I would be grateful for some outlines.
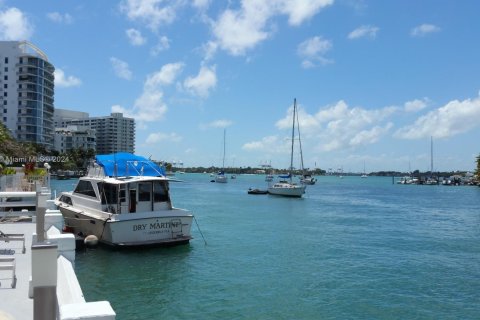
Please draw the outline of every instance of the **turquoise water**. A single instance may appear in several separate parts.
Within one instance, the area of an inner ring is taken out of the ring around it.
[[[263,195],[247,195],[248,187],[265,188],[264,176],[240,176],[226,184],[211,183],[208,174],[185,174],[177,176],[185,182],[170,184],[174,205],[192,210],[205,237],[206,245],[197,227],[193,226],[193,240],[187,246],[121,251],[101,247],[77,253],[75,268],[87,301],[109,300],[120,319],[480,319],[480,187],[421,186],[392,184],[392,178],[320,177],[316,185],[308,187],[304,199],[292,199]],[[56,181],[59,190],[67,188],[73,181]]]

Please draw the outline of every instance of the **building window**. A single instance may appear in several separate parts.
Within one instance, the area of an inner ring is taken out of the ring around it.
[[[8,72],[8,67],[5,67],[4,70],[6,72]]]
[[[8,88],[8,84],[4,84],[4,88]]]
[[[4,100],[4,103],[2,104],[7,105],[7,100]]]
[[[7,120],[7,118],[5,117],[3,117],[3,121],[6,122]]]
[[[5,64],[8,64],[8,57],[5,57],[4,62],[5,60]]]
[[[8,76],[6,74],[4,77],[4,80],[8,80]]]

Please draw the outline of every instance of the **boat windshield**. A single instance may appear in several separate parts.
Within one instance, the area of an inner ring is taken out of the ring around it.
[[[118,194],[118,185],[100,182],[98,183],[98,187],[101,197],[101,202],[104,206],[106,204],[109,205],[115,205],[117,204]]]
[[[75,193],[84,195],[92,197],[96,197],[95,191],[91,182],[86,180],[79,180],[79,181],[74,191],[73,192]]]

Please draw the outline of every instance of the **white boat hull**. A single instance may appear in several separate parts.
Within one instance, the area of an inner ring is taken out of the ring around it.
[[[97,216],[88,214],[70,206],[60,206],[59,208],[63,215],[65,220],[65,224],[77,235],[83,236],[94,235],[103,243],[116,246],[137,246],[160,245],[171,245],[188,243],[191,238],[191,228],[193,216],[188,211],[181,209],[164,210],[156,212],[156,217],[151,214],[147,216],[132,218],[125,218],[118,215],[112,219],[102,219]],[[139,213],[134,216],[140,216]]]
[[[287,183],[277,183],[268,188],[268,193],[274,195],[284,196],[289,197],[302,197],[302,196],[305,192],[305,186],[303,186]]]
[[[227,176],[223,175],[217,175],[215,179],[215,182],[220,183],[227,183],[228,181],[228,180]]]

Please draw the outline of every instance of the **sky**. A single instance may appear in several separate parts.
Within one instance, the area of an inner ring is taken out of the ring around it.
[[[104,116],[116,111],[136,119],[136,154],[194,167],[222,166],[225,129],[225,167],[243,167],[270,164],[276,168],[289,168],[293,101],[297,99],[304,167],[353,172],[430,170],[433,140],[433,171],[473,170],[480,151],[480,31],[480,2],[475,0],[431,0],[413,1],[353,0],[245,0],[241,1],[187,0],[56,1],[52,0],[0,0],[0,40],[28,40],[41,49],[55,67],[55,107],[87,112],[92,116]],[[299,167],[298,152],[295,148],[295,167]]]

